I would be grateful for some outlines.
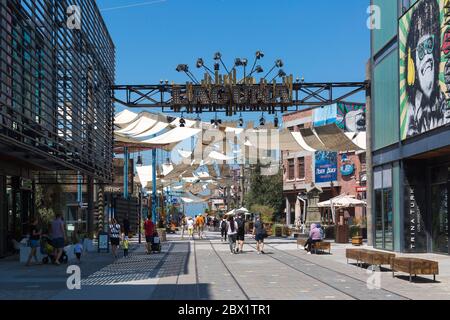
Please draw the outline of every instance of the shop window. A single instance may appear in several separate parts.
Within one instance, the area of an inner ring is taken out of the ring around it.
[[[386,166],[382,168],[381,167],[374,169],[375,210],[375,247],[380,249],[389,250],[393,250],[393,200],[392,177],[392,166]]]

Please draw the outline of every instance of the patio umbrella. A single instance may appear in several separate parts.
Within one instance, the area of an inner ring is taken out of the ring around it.
[[[335,222],[335,208],[343,208],[358,207],[362,207],[367,205],[366,201],[356,199],[352,196],[348,195],[340,195],[340,196],[330,199],[330,200],[318,203],[318,207],[330,207],[332,212],[333,222]]]

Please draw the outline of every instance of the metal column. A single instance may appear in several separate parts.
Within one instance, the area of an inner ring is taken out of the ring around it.
[[[124,186],[123,195],[124,199],[128,199],[128,180],[129,162],[129,156],[128,147],[124,147]]]
[[[156,172],[157,168],[157,150],[153,148],[152,153],[152,219],[155,224],[157,223],[157,176]]]

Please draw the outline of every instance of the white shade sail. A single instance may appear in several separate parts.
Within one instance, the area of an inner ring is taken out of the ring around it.
[[[126,125],[130,123],[135,120],[138,116],[138,114],[137,114],[126,109],[116,115],[114,121],[115,125],[122,126],[122,125]]]
[[[148,182],[152,182],[152,166],[138,166],[136,168],[139,180],[140,181],[142,186],[146,186]]]
[[[164,122],[157,122],[154,126],[147,130],[140,133],[141,134],[134,135],[134,138],[142,138],[149,137],[153,135],[155,135],[159,133],[165,129],[169,127],[169,124]]]
[[[163,164],[162,167],[162,174],[163,176],[167,176],[168,174],[174,170],[174,168],[173,164]]]
[[[143,116],[139,118],[139,119],[129,126],[121,130],[116,131],[119,133],[128,135],[132,136],[140,134],[148,130],[154,126],[157,122],[157,120]]]
[[[181,150],[177,150],[179,155],[183,158],[187,159],[187,158],[191,157],[192,153],[193,152]]]
[[[314,152],[317,151],[317,150],[309,146],[305,141],[301,133],[299,132],[291,132],[292,135],[296,141],[300,146],[302,148],[306,151]]]
[[[202,203],[207,201],[203,199],[195,196],[190,193],[186,193],[181,199],[184,203]]]
[[[227,161],[235,159],[233,158],[235,157],[230,157],[216,151],[212,151],[207,158],[220,161]]]
[[[144,143],[158,145],[164,145],[176,143],[180,142],[198,134],[201,132],[201,129],[190,128],[184,127],[177,127],[161,135],[151,139],[143,141]]]
[[[347,132],[349,133],[345,133],[345,134],[348,138],[352,140],[353,143],[363,150],[366,150],[366,136],[367,138],[366,132],[356,132],[358,133],[352,132]]]

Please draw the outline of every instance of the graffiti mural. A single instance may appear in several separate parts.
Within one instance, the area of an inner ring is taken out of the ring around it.
[[[347,132],[366,132],[366,104],[359,104],[343,102],[339,102],[337,105],[337,112],[336,123],[338,127]]]
[[[450,0],[420,0],[400,19],[399,26],[400,104],[401,137],[404,139],[421,134],[450,123],[449,93],[450,83],[450,19],[447,13]]]

